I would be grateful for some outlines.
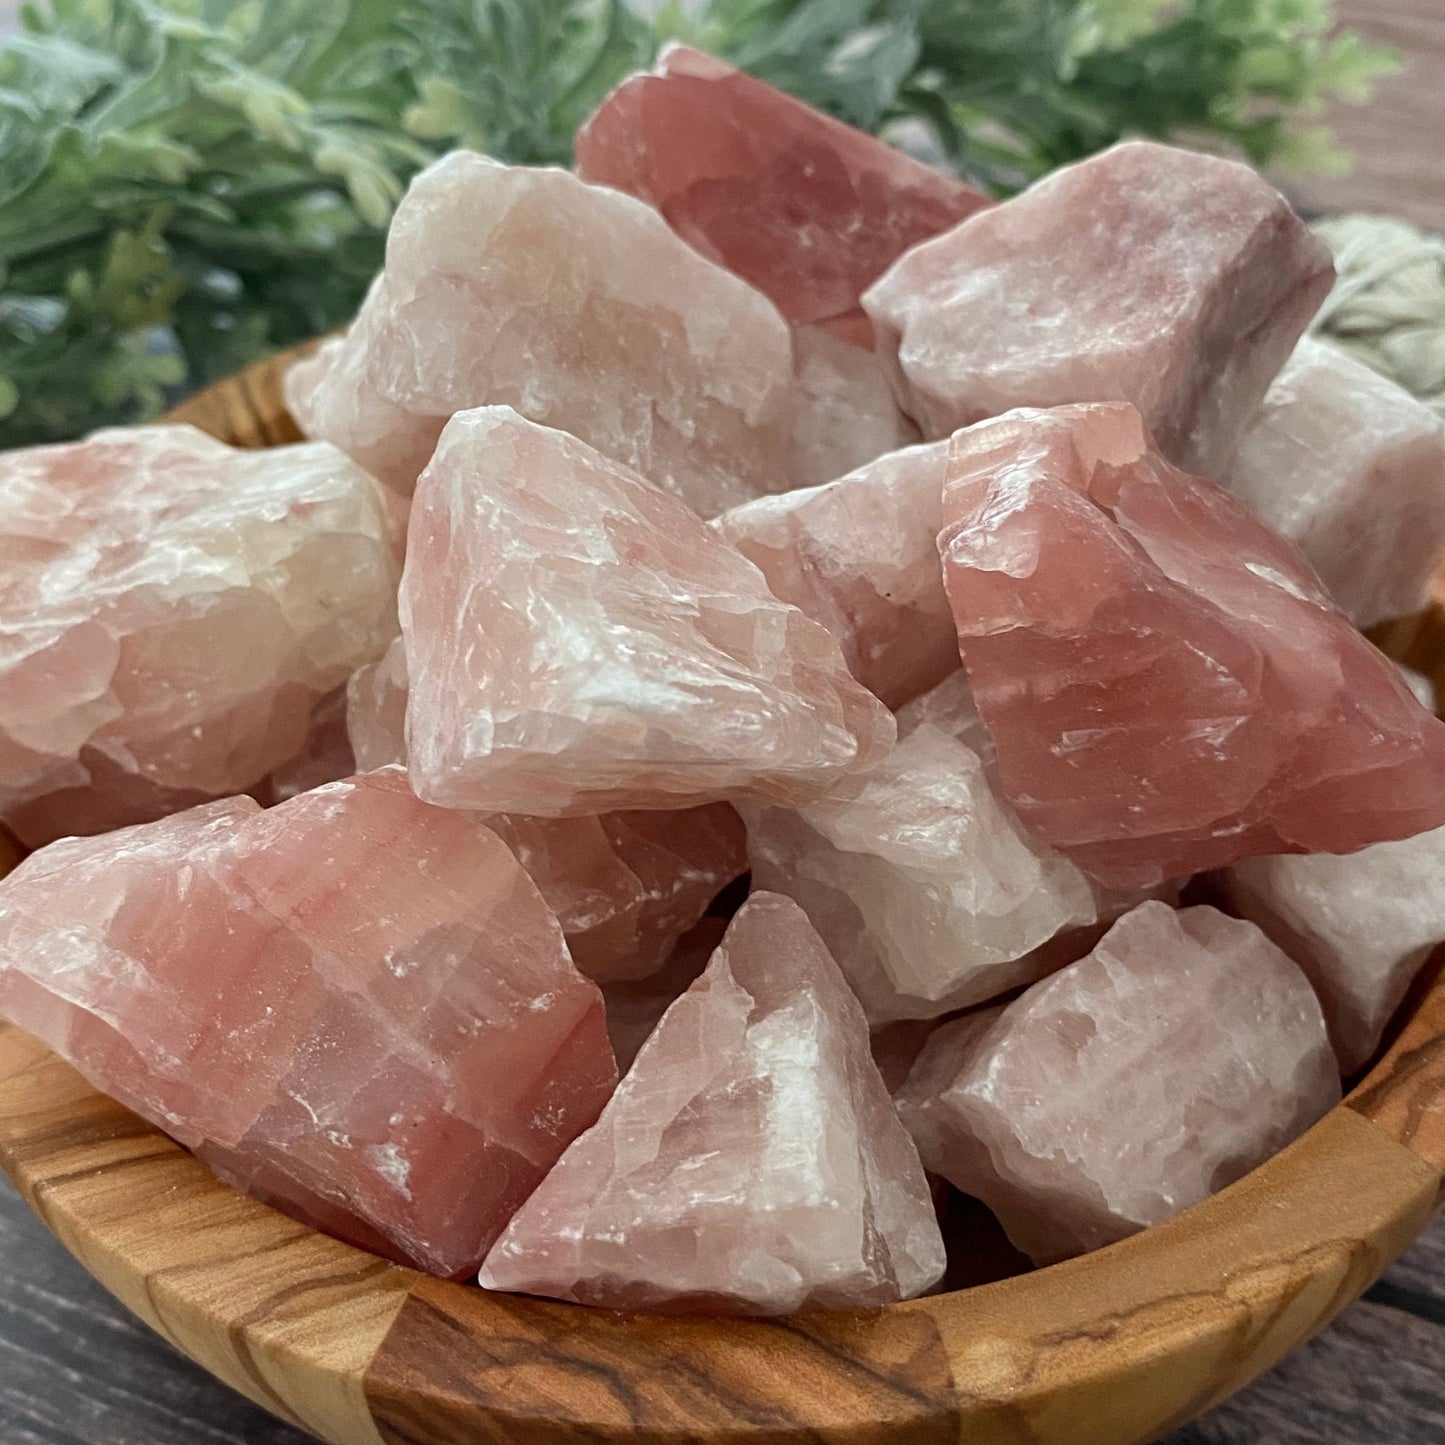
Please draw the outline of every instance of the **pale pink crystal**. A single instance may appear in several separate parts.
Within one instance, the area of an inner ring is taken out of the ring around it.
[[[391,224],[385,269],[341,345],[304,368],[287,393],[306,432],[333,441],[401,490],[409,491],[446,418],[460,409],[507,403],[530,419],[571,432],[711,515],[743,499],[791,486],[795,396],[790,329],[765,297],[688,248],[647,205],[559,170],[506,167],[472,152],[454,152],[415,177]]]
[[[1042,1264],[1097,1248],[1171,1217],[1243,1176],[1318,1120],[1340,1097],[1339,1075],[1319,1006],[1303,974],[1256,927],[1203,906],[1177,911],[1150,901],[1118,921],[1091,955],[1027,991],[978,1034],[962,1023],[935,1035],[900,1097],[900,1110],[917,1131],[927,1164],[994,1209],[1015,1244]]]
[[[722,940],[729,921],[723,917],[706,916],[677,941],[663,967],[648,977],[604,982],[602,986],[609,1035],[620,1070],[625,1074],[671,1004],[697,980]]]
[[[942,1276],[945,1256],[924,1174],[871,1057],[865,1021],[826,950],[800,909],[784,898],[756,894],[737,915],[702,978],[668,1009],[596,1124],[571,1147],[495,1244],[481,1272],[483,1285],[611,1307],[783,1314],[807,1307],[872,1307],[920,1293]]]
[[[657,207],[673,228],[699,252],[734,271],[769,296],[793,322],[827,325],[867,346],[872,333],[859,305],[860,295],[898,256],[989,203],[985,194],[689,46],[665,50],[654,74],[632,76],[616,89],[577,135],[577,165],[583,177],[630,193]]]
[[[930,1174],[943,1178],[947,1168],[952,1127],[946,1096],[964,1064],[973,1054],[974,1047],[1004,1012],[1005,1004],[983,1007],[936,1024],[914,1054],[907,1073],[893,1089],[898,1116],[917,1146],[922,1164]]]
[[[995,742],[1003,786],[1027,827],[1106,883],[1145,886],[1253,855],[1284,852],[1345,852],[1445,823],[1445,726],[1422,710],[1395,668],[1337,612],[1299,553],[1224,489],[1179,472],[1151,449],[1134,409],[1118,404],[1015,412],[954,436],[940,547],[973,696]]]
[[[599,992],[570,965],[560,928],[502,841],[466,815],[421,804],[395,772],[333,784],[262,812],[248,799],[233,799],[99,839],[62,841],[35,854],[0,886],[0,1011],[79,1067],[91,1081],[195,1150],[229,1180],[293,1213],[440,1275],[467,1273],[572,1138],[595,1120],[616,1079]]]
[[[797,396],[791,486],[804,487],[829,482],[869,461],[919,441],[918,429],[898,408],[889,366],[873,351],[864,351],[814,326],[796,329],[793,340]]]
[[[836,644],[820,626],[772,596],[758,571],[676,499],[571,437],[524,420],[505,407],[461,413],[450,422],[416,493],[400,610],[411,682],[407,721],[409,768],[419,795],[444,806],[551,816],[686,805],[730,797],[794,801],[817,795],[886,750],[894,734],[892,716],[848,675]]]
[[[1089,947],[1086,940],[1073,954],[1044,948],[1059,934],[1095,923],[1102,913],[1095,887],[1077,866],[1027,833],[978,754],[949,726],[939,726],[926,711],[900,719],[900,740],[891,754],[832,794],[799,809],[743,807],[755,885],[792,896],[807,911],[876,1027],[900,1018],[933,1017],[984,1001],[1043,976]],[[962,686],[961,681],[941,684],[946,693]]]
[[[358,666],[380,653],[395,628],[396,565],[391,550],[389,510],[376,483],[328,444],[237,451],[185,425],[103,431],[82,442],[10,452],[0,458],[0,817],[30,845],[154,818],[204,799],[248,789],[304,748],[312,710]]]
[[[1432,580],[1445,558],[1445,430],[1433,412],[1403,389],[1327,342],[1305,339],[1282,370],[1246,432],[1227,477],[1221,479],[1281,533],[1297,543],[1341,609],[1359,628],[1419,611],[1429,600]]]
[[[1213,478],[1223,471],[1251,414],[1329,290],[1334,275],[1329,253],[1266,182],[1245,165],[1148,142],[1130,142],[1053,173],[1024,193],[906,254],[863,298],[884,346],[896,346],[909,397],[907,405],[929,436],[938,436],[1017,407],[1122,400],[1135,404],[1171,461]]]
[[[721,889],[747,870],[746,843],[740,818],[728,804],[714,803],[695,808],[658,812],[617,812],[598,816],[551,819],[499,813],[484,818],[519,858],[562,925],[575,962],[584,973],[597,980],[647,977],[661,966],[679,937],[696,922]],[[361,764],[369,769],[407,761],[404,728],[408,683],[404,644],[399,637],[381,662],[357,672],[350,683],[348,722]]]
[[[1445,938],[1445,895],[1440,890],[1445,871],[1445,828],[1411,838],[1379,844],[1347,856],[1320,854],[1252,858],[1235,865],[1224,874],[1228,895],[1239,911],[1259,925],[1303,968],[1319,995],[1342,1068],[1352,1074],[1374,1055],[1385,1029],[1420,968]]]
[[[943,585],[937,545],[949,443],[945,441],[893,452],[836,481],[818,487],[757,499],[724,513],[713,525],[763,572],[773,593],[823,624],[839,642],[852,675],[891,706],[897,707],[942,681],[958,667],[958,641]]]

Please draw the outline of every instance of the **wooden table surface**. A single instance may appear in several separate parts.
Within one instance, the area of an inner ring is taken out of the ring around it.
[[[4,1183],[0,1186],[0,1445],[306,1445],[310,1438],[275,1421],[182,1359],[123,1310],[73,1261]],[[1444,1217],[1385,1279],[1331,1328],[1250,1388],[1196,1424],[1170,1437],[1169,1445],[1434,1445],[1445,1440],[1445,1222]],[[1411,62],[1406,73],[1384,84],[1373,107],[1338,117],[1339,129],[1359,157],[1353,176],[1295,186],[1300,203],[1322,210],[1375,209],[1445,232],[1445,0],[1342,0],[1340,10],[1356,27],[1405,51]]]

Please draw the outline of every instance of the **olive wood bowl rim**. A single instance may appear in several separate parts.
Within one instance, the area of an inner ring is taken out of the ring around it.
[[[1346,1099],[1304,1136],[1231,1187],[1166,1222],[1103,1250],[1023,1275],[868,1312],[811,1314],[773,1320],[624,1316],[431,1279],[311,1231],[229,1188],[166,1136],[111,1101],[24,1033],[0,1026],[0,1164],[38,1215],[101,1283],[180,1349],[273,1413],[337,1445],[457,1445],[479,1439],[551,1445],[572,1441],[856,1444],[969,1440],[979,1445],[1140,1445],[1192,1419],[1275,1363],[1360,1295],[1424,1228],[1441,1199],[1445,1170],[1445,975],[1434,969],[1396,1019],[1397,1037]],[[168,415],[240,445],[275,445],[299,436],[281,401],[280,380],[299,347],[205,390]],[[1375,633],[1390,654],[1445,681],[1445,605]]]

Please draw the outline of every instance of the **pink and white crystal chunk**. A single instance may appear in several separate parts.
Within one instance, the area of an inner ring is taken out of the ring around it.
[[[702,977],[668,1009],[595,1126],[576,1141],[493,1246],[480,1275],[485,1286],[623,1309],[783,1314],[806,1308],[865,1308],[920,1294],[942,1277],[944,1254],[927,1182],[869,1051],[867,1024],[825,947],[795,903],[762,893],[742,907]]]
[[[736,273],[764,292],[793,323],[827,326],[867,347],[872,331],[858,304],[862,292],[904,252],[990,203],[985,194],[696,49],[680,45],[667,48],[653,73],[630,76],[609,96],[576,137],[577,165],[584,178],[628,192],[656,207],[675,231],[703,255]]]
[[[324,443],[259,450],[236,450],[190,427],[162,425],[100,432],[81,442],[13,451],[0,456],[0,817],[29,845],[156,818],[204,800],[249,789],[306,747],[313,710],[358,667],[380,654],[396,627],[392,517],[381,488],[340,452]]]
[[[900,741],[888,756],[831,795],[799,809],[744,807],[754,885],[786,894],[804,907],[876,1027],[899,1019],[934,1017],[986,1001],[1046,975],[1072,956],[1045,947],[1060,934],[1096,923],[1102,907],[1096,888],[1078,867],[1027,832],[979,755],[946,720],[954,698],[943,697],[932,707],[930,694],[900,716]],[[941,694],[964,688],[959,679],[941,684]]]
[[[1259,925],[1300,965],[1317,990],[1343,1070],[1352,1074],[1372,1057],[1390,1020],[1425,961],[1445,939],[1445,828],[1411,838],[1378,844],[1347,856],[1324,854],[1276,856],[1246,859],[1225,872],[1225,885],[1234,907]]]
[[[1129,142],[1051,174],[1018,196],[909,251],[863,298],[883,346],[895,347],[908,395],[907,408],[933,438],[1014,408],[1123,400],[1134,404],[1172,462],[1210,477],[1221,476],[1251,415],[1331,287],[1333,270],[1329,252],[1266,181],[1245,165],[1149,142]]]
[[[953,437],[940,546],[964,661],[978,709],[992,734],[1003,788],[1028,829],[1109,885],[1145,887],[1254,855],[1288,852],[1347,852],[1445,824],[1445,726],[1421,708],[1396,668],[1337,611],[1301,555],[1228,491],[1177,470],[1153,449],[1132,406],[1114,404],[1017,411]]]
[[[1315,1123],[1341,1097],[1338,1070],[1315,995],[1300,970],[1254,926],[1203,906],[1178,911],[1150,901],[1120,919],[1089,956],[1029,989],[988,1023],[961,1020],[932,1036],[899,1098],[900,1111],[915,1131],[926,1166],[991,1207],[1015,1244],[1041,1264],[1101,1247],[1171,1217],[1243,1176]]]
[[[888,711],[848,675],[836,643],[817,623],[773,597],[759,572],[678,500],[572,437],[526,421],[505,407],[461,413],[450,422],[416,493],[400,607],[411,686],[407,714],[408,766],[418,794],[443,806],[546,816],[674,807],[730,798],[797,802],[815,796],[886,751],[895,729]]]
[[[1341,609],[1360,628],[1419,611],[1429,600],[1433,580],[1445,557],[1445,429],[1433,412],[1403,389],[1331,344],[1306,338],[1282,370],[1246,432],[1225,482],[1271,525],[1297,543]]]
[[[572,967],[559,926],[507,846],[472,818],[417,801],[398,772],[335,783],[265,811],[240,797],[95,839],[65,839],[33,855],[0,885],[0,1012],[73,1063],[92,1082],[190,1147],[232,1184],[351,1241],[445,1277],[473,1271],[501,1229],[570,1142],[596,1119],[617,1080],[599,992]]]

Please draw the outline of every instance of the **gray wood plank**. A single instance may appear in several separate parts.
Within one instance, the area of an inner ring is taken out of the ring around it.
[[[2,1445],[312,1445],[310,1437],[277,1422],[183,1358],[119,1305],[72,1259],[4,1181],[0,1180],[0,1427]]]
[[[1276,1369],[1195,1424],[1170,1436],[1166,1445],[1438,1445],[1445,1440],[1445,1327],[1377,1303],[1362,1302],[1346,1312],[1335,1325],[1286,1359]]]

